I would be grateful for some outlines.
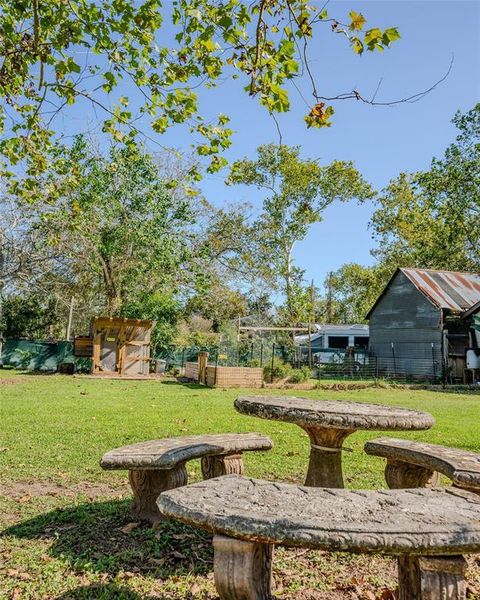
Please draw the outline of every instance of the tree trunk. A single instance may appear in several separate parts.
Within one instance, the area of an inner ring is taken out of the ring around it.
[[[122,299],[115,281],[109,257],[101,255],[102,270],[107,304],[107,316],[114,316],[118,314],[122,304]]]
[[[294,244],[293,242],[290,246],[285,248],[286,255],[285,268],[285,291],[287,310],[289,320],[288,324],[292,324],[293,314],[293,308],[294,302],[292,288],[292,253]]]

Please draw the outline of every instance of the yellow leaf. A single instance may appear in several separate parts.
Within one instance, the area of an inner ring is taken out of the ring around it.
[[[349,15],[351,19],[350,30],[354,31],[354,30],[358,31],[362,30],[366,22],[366,20],[362,14],[361,13],[357,13],[354,11],[350,11]]]

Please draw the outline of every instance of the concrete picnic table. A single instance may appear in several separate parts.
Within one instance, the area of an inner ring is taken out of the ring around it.
[[[428,413],[391,406],[345,401],[315,400],[305,398],[286,396],[282,397],[244,396],[237,398],[234,404],[237,411],[247,415],[293,423],[305,430],[310,438],[310,456],[305,485],[316,487],[344,488],[341,459],[343,442],[346,437],[358,430],[426,430],[434,425],[434,417]]]

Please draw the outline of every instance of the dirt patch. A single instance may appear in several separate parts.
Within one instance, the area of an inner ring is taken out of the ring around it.
[[[129,489],[128,483],[120,483],[114,487],[108,484],[89,482],[69,483],[61,484],[53,482],[49,480],[37,480],[35,481],[24,481],[4,483],[0,484],[0,495],[16,500],[27,499],[33,497],[49,496],[60,497],[74,497],[80,495],[84,495],[93,500],[101,497],[116,498],[123,497]]]
[[[19,379],[14,379],[16,378],[8,379],[0,378],[0,385],[17,384],[18,384],[22,381]]]

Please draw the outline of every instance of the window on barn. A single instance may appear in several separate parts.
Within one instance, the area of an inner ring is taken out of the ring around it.
[[[349,339],[348,336],[329,336],[328,339],[328,344],[329,348],[338,349],[345,349],[348,347],[348,343]]]
[[[359,348],[366,349],[368,348],[369,341],[369,337],[363,336],[355,336],[354,339],[354,344],[355,348]]]

